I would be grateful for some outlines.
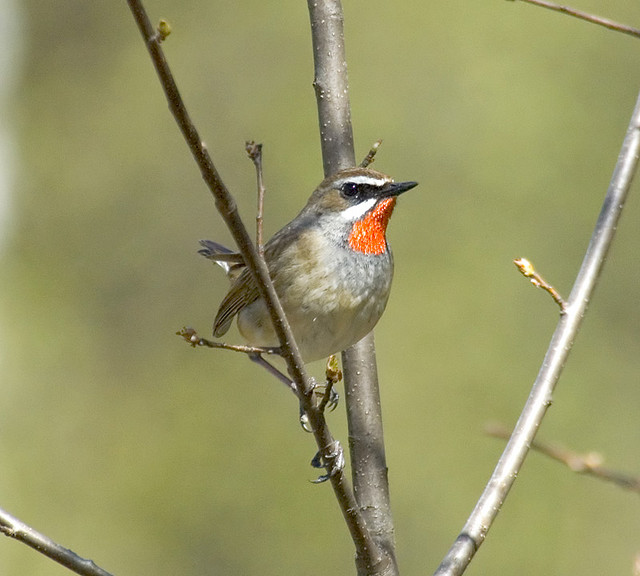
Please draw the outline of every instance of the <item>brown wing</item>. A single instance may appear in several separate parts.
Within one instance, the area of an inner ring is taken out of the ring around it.
[[[259,296],[257,288],[249,270],[244,268],[234,281],[229,291],[223,300],[214,321],[213,334],[216,338],[225,334],[229,329],[235,315],[239,313],[244,307],[256,300]]]

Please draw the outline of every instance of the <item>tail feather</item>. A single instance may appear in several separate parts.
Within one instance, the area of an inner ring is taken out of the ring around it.
[[[259,297],[258,291],[254,284],[251,276],[248,272],[241,254],[235,252],[216,242],[208,240],[200,240],[201,249],[199,253],[218,264],[224,269],[232,284],[228,293],[221,304],[214,322],[214,336],[219,337],[227,332],[235,316],[247,305]]]
[[[199,244],[204,247],[197,252],[208,259],[212,260],[224,269],[227,274],[231,273],[232,268],[239,264],[244,266],[244,261],[241,254],[234,252],[225,246],[210,240],[200,240]]]

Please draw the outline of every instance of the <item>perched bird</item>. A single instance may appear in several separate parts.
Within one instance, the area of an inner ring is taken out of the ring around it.
[[[386,228],[395,206],[397,196],[416,186],[416,182],[395,182],[388,176],[368,168],[359,167],[343,170],[327,178],[317,187],[300,213],[265,244],[264,255],[274,285],[304,360],[312,362],[343,350],[362,339],[378,322],[388,301],[393,273],[393,257],[386,239]],[[230,263],[232,251],[212,241],[202,240],[200,253],[221,265],[231,279],[231,288],[221,304],[214,322],[213,334],[216,338],[225,335],[236,315],[240,332],[252,346],[269,347],[279,346],[266,305],[260,297],[251,273],[242,262]]]

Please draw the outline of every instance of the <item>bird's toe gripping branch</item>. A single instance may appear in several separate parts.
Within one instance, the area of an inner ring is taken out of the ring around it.
[[[328,480],[344,469],[345,464],[344,451],[339,441],[335,440],[323,450],[317,452],[310,464],[316,468],[325,468],[327,473],[318,477],[313,483],[322,483]]]

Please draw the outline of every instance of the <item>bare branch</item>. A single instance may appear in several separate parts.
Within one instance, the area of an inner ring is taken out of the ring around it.
[[[583,455],[560,446],[536,440],[531,444],[531,448],[565,465],[573,472],[591,476],[611,482],[625,489],[635,492],[640,493],[640,477],[631,475],[603,466],[603,457],[599,453],[591,452]],[[512,433],[506,427],[500,424],[491,424],[485,428],[489,435],[499,438],[508,439]]]
[[[390,506],[374,339],[372,332],[342,354],[353,483],[359,511],[366,522],[367,529],[351,532],[356,546],[356,563],[359,574],[398,574],[395,552],[394,529]],[[314,82],[318,111],[324,171],[326,176],[340,169],[355,166],[355,158],[349,98],[342,9],[340,0],[308,0],[312,35],[315,77]]]
[[[80,557],[72,551],[63,547],[44,535],[38,532],[17,518],[0,508],[0,532],[31,547],[37,551],[62,565],[74,572],[83,576],[112,576],[109,572],[99,567],[91,560]]]
[[[372,146],[367,154],[360,164],[360,166],[365,168],[374,162],[377,152],[382,143],[382,139],[378,139]]]
[[[264,199],[265,191],[263,175],[262,160],[262,144],[258,144],[252,141],[246,142],[246,150],[256,169],[257,189],[256,237],[256,245],[259,253],[264,256],[263,226],[264,212]]]
[[[313,46],[315,75],[313,84],[316,94],[324,170],[325,176],[355,165],[355,158],[349,97],[347,68],[344,39],[343,14],[340,0],[308,0]]]
[[[265,347],[257,347],[241,345],[233,345],[217,341],[213,341],[200,337],[194,329],[190,327],[184,327],[179,331],[175,333],[182,337],[193,347],[204,347],[229,350],[249,355],[254,354],[265,354],[269,355],[274,354],[281,355],[281,349],[278,347],[271,348]]]
[[[561,5],[545,0],[519,0],[528,3],[566,14],[604,27],[609,29],[640,38],[640,30],[620,23],[566,6]]]
[[[636,169],[640,152],[640,96],[635,106],[607,193],[581,267],[568,300],[565,314],[561,316],[530,394],[508,443],[484,491],[458,537],[435,573],[440,576],[459,575],[463,573],[485,538],[512,486],[551,402],[552,394],[571,350],[612,242],[621,213]]]

